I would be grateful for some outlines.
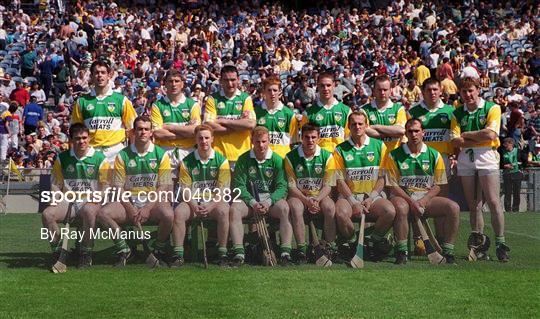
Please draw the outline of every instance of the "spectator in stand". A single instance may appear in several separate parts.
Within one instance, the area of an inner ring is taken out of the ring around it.
[[[40,105],[36,103],[36,98],[32,96],[30,103],[24,107],[23,115],[24,135],[28,135],[36,132],[37,126],[39,121],[42,121],[44,117],[44,113],[43,109]]]
[[[519,151],[515,144],[513,139],[509,137],[504,140],[501,160],[501,164],[503,171],[503,181],[504,207],[506,212],[519,212],[520,200],[521,182],[523,178],[522,172],[520,170],[519,155]]]

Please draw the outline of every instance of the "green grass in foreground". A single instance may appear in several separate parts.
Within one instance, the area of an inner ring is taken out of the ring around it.
[[[512,249],[510,263],[504,264],[494,261],[473,263],[463,260],[466,254],[466,241],[469,229],[467,214],[463,215],[459,240],[456,246],[459,265],[433,267],[423,258],[415,257],[407,266],[397,267],[388,262],[367,264],[364,270],[353,270],[339,264],[328,270],[309,266],[272,269],[248,266],[238,269],[222,270],[212,265],[207,271],[199,264],[189,265],[179,270],[161,269],[150,271],[142,265],[131,265],[122,270],[113,269],[108,265],[98,265],[87,271],[79,271],[73,268],[63,275],[55,275],[47,271],[46,264],[49,257],[48,243],[39,239],[40,214],[13,214],[0,217],[0,309],[2,318],[63,318],[86,317],[101,318],[150,317],[205,318],[213,317],[320,318],[431,318],[435,317],[476,318],[538,318],[540,310],[540,214],[525,213],[507,216],[507,240]],[[101,241],[96,244],[97,255],[108,255],[111,242]],[[494,239],[490,227],[486,225],[486,233]],[[495,258],[493,246],[490,255]]]

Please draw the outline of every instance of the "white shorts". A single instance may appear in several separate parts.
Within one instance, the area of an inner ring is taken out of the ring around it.
[[[474,176],[476,171],[481,176],[495,174],[499,174],[499,162],[500,160],[498,152],[490,147],[483,147],[479,148],[475,148],[463,149],[458,156],[457,169],[458,167],[458,176]],[[472,155],[469,154],[472,150]]]
[[[124,143],[119,143],[114,145],[103,147],[94,147],[94,149],[103,152],[106,157],[107,160],[113,167],[115,159],[118,153],[125,147]]]
[[[87,204],[89,203],[88,201],[84,200],[80,202],[73,202],[68,205],[68,209],[70,209],[70,218],[72,218],[79,217],[81,209]],[[96,203],[97,206],[100,203]]]
[[[368,197],[369,197],[369,195],[364,193],[357,193],[359,194],[354,194],[352,195],[357,201],[361,202]],[[382,198],[385,199],[388,197],[384,191],[381,191],[380,196],[382,197],[377,198],[373,203]],[[346,199],[342,196],[344,195],[339,194],[338,199]]]

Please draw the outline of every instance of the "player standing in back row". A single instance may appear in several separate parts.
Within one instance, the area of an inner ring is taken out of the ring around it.
[[[221,69],[220,78],[220,82],[221,90],[211,95],[206,102],[204,119],[206,123],[212,127],[214,131],[214,146],[215,150],[224,155],[230,163],[232,168],[240,155],[249,150],[251,146],[251,130],[256,126],[256,117],[254,112],[252,100],[248,93],[239,90],[239,78],[237,68],[231,65],[226,65]]]
[[[116,156],[120,150],[124,148],[124,142],[126,139],[127,131],[131,130],[136,114],[131,102],[123,94],[113,91],[110,85],[112,70],[106,61],[98,60],[91,65],[91,80],[94,86],[90,93],[85,94],[78,99],[73,107],[71,123],[83,123],[90,131],[90,145],[98,151],[102,151],[112,165]]]
[[[499,167],[500,160],[497,148],[501,145],[498,138],[501,122],[501,110],[499,105],[482,99],[479,95],[480,91],[480,86],[477,79],[466,77],[460,80],[460,94],[464,105],[456,108],[452,120],[455,124],[451,134],[453,146],[461,149],[458,158],[458,174],[461,178],[464,194],[468,204],[470,213],[470,223],[472,232],[469,238],[469,246],[474,250],[480,247],[482,251],[473,251],[485,253],[489,247],[483,243],[487,242],[484,232],[484,221],[482,213],[483,201],[482,197],[484,196],[491,213],[491,222],[496,238],[496,253],[499,261],[504,262],[508,261],[509,248],[506,244],[504,233],[504,220],[503,209],[499,198],[500,190]]]
[[[334,96],[335,83],[335,79],[332,73],[324,72],[319,74],[317,81],[318,98],[313,105],[307,108],[303,114],[300,126],[310,123],[320,126],[320,133],[319,146],[328,151],[333,152],[336,146],[344,141],[349,134],[347,123],[348,116],[351,112],[350,108],[337,100]]]

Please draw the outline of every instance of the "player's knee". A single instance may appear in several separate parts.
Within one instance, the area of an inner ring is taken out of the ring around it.
[[[242,218],[242,215],[240,207],[237,206],[239,205],[234,204],[230,207],[229,212],[229,221],[232,223],[236,223],[241,222]]]
[[[218,205],[215,210],[217,220],[228,220],[229,216],[229,207],[226,205]]]
[[[42,220],[43,224],[47,224],[49,223],[56,222],[55,217],[55,207],[50,206],[44,210],[42,214]]]
[[[450,215],[454,217],[458,217],[460,212],[460,205],[453,201],[451,201],[449,205],[449,207],[448,211]]]

